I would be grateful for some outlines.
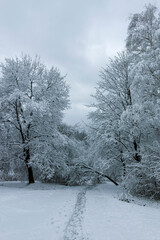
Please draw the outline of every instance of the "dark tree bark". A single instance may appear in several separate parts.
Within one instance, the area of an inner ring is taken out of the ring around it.
[[[29,184],[30,184],[34,183],[34,179],[33,174],[32,167],[27,165],[28,175],[28,180]]]
[[[30,157],[30,153],[29,148],[25,149],[24,148],[25,156],[25,161],[28,172],[28,180],[29,184],[36,182],[34,180],[34,178],[33,173],[32,166],[29,165]]]
[[[134,140],[133,145],[134,145],[134,149],[136,153],[135,152],[134,159],[138,162],[142,161],[141,160],[141,156],[138,152],[138,145],[136,141],[137,140]]]

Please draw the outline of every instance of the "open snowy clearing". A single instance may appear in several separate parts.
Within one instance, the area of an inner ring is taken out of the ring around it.
[[[160,205],[155,203],[149,203],[144,206],[144,202],[142,201],[128,203],[119,200],[120,188],[108,183],[96,186],[80,187],[68,187],[50,184],[44,184],[38,183],[30,185],[23,183],[0,182],[0,239],[5,240],[108,240],[160,240]]]

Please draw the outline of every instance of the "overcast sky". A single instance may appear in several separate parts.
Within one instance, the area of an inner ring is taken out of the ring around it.
[[[65,113],[65,121],[69,124],[74,124],[82,121],[86,121],[86,116],[88,109],[86,106],[94,100],[89,96],[94,92],[95,83],[99,80],[99,71],[107,62],[109,57],[113,57],[118,52],[124,49],[128,23],[129,23],[129,17],[132,13],[141,12],[145,4],[151,3],[156,5],[160,10],[160,0],[149,1],[141,0],[0,0],[0,58],[1,62],[6,57],[12,57],[19,56],[22,52],[30,55],[34,57],[36,54],[40,56],[42,61],[48,66],[52,65],[58,68],[63,75],[67,74],[66,81],[71,87],[70,92],[71,106],[72,108]]]

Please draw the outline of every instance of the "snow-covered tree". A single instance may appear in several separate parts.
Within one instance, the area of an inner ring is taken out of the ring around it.
[[[124,156],[124,152],[126,152],[126,145],[132,145],[131,148],[135,147],[134,146],[134,141],[132,138],[132,144],[130,144],[130,140],[126,137],[125,131],[121,131],[120,127],[121,117],[122,113],[132,106],[132,98],[130,88],[132,81],[130,77],[130,60],[128,56],[123,52],[113,59],[111,59],[109,64],[102,70],[100,75],[101,79],[98,83],[98,87],[96,89],[96,93],[94,97],[96,99],[96,103],[92,105],[95,109],[89,116],[92,121],[91,132],[91,139],[93,138],[92,135],[94,136],[97,148],[94,148],[94,152],[97,151],[96,158],[98,159],[97,155],[101,150],[101,162],[104,161],[106,166],[111,169],[113,166],[114,173],[116,164],[118,169],[117,173],[119,176],[119,171],[120,165],[123,170],[123,177],[126,173],[126,160]]]
[[[133,61],[132,77],[133,81],[132,88],[133,97],[135,104],[134,109],[135,113],[131,119],[136,119],[136,129],[133,131],[138,131],[141,136],[140,141],[140,149],[142,158],[142,162],[133,166],[130,176],[135,175],[135,186],[132,180],[132,190],[146,195],[155,195],[156,198],[160,192],[160,188],[159,184],[160,180],[158,176],[157,171],[159,172],[159,144],[160,140],[159,136],[160,130],[159,120],[160,104],[160,37],[160,19],[156,7],[149,4],[142,13],[133,15],[128,29],[127,44],[127,50]]]
[[[105,166],[103,169],[107,168],[110,173],[114,174],[117,168],[116,174],[123,171],[122,175],[128,189],[133,193],[158,197],[160,193],[159,162],[160,124],[159,126],[160,108],[160,19],[155,7],[149,4],[142,13],[133,15],[128,28],[128,33],[126,43],[126,53],[120,54],[116,57],[102,70],[96,93],[94,97],[97,102],[92,106],[96,109],[89,114],[92,122],[91,127],[91,134],[92,146],[91,153],[94,164]]]
[[[157,8],[150,4],[146,6],[144,11],[140,13],[133,14],[133,16],[131,17],[128,29],[128,33],[126,41],[126,46],[128,50],[129,51],[136,54],[140,54],[144,52],[149,48],[156,46],[156,41],[159,40],[160,35],[159,28],[159,17],[157,14]]]
[[[8,140],[11,147],[11,155],[10,160],[21,159],[27,168],[28,172],[28,177],[29,183],[33,183],[34,181],[32,166],[37,154],[40,160],[45,158],[45,153],[55,137],[57,132],[57,126],[61,123],[63,116],[63,111],[67,108],[69,103],[68,96],[68,87],[65,82],[59,71],[53,67],[49,70],[42,64],[37,57],[34,59],[26,55],[19,58],[13,59],[6,59],[4,63],[1,64],[2,76],[0,81],[1,89],[1,96],[0,100],[1,106],[1,126],[6,128],[9,135]]]

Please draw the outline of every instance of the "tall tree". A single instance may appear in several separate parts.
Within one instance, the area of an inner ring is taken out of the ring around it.
[[[97,153],[96,158],[101,160],[100,162],[106,161],[109,167],[109,171],[119,167],[118,161],[122,163],[123,169],[123,176],[125,176],[127,186],[133,193],[144,194],[150,196],[154,194],[156,198],[160,196],[160,187],[159,183],[160,179],[158,173],[160,169],[159,159],[160,133],[160,125],[158,120],[160,116],[160,57],[160,19],[155,7],[149,4],[142,13],[134,14],[131,19],[128,29],[128,33],[126,43],[126,54],[121,54],[110,61],[109,65],[103,69],[95,96],[96,102],[93,106],[95,109],[90,115],[92,122],[91,138],[95,143],[95,147],[93,151]]]
[[[32,159],[35,155],[39,145],[46,145],[46,139],[50,139],[51,142],[54,137],[57,126],[62,120],[63,114],[63,110],[67,108],[69,103],[68,96],[68,87],[65,82],[63,77],[61,77],[59,71],[53,67],[49,70],[42,64],[40,62],[38,58],[33,59],[26,55],[20,58],[12,59],[6,59],[4,63],[1,66],[2,72],[1,85],[2,93],[1,98],[2,124],[6,126],[10,130],[10,135],[14,137],[12,144],[16,144],[19,146],[17,150],[18,152],[18,157],[24,161],[28,172],[28,179],[29,183],[34,183],[32,164]],[[43,155],[42,150],[40,155]]]
[[[159,168],[159,150],[160,140],[159,136],[160,130],[159,120],[160,104],[160,65],[159,61],[160,51],[160,20],[156,6],[150,4],[146,6],[144,11],[138,14],[134,14],[131,19],[128,30],[127,41],[127,50],[131,57],[133,62],[132,75],[133,82],[132,86],[132,90],[135,103],[136,126],[138,127],[141,133],[141,139],[140,144],[142,159],[143,161],[131,170],[135,172],[136,178],[141,184],[137,184],[137,191],[141,192],[145,192],[146,195],[157,194],[160,192],[159,179],[157,172]],[[141,177],[143,174],[143,178]]]
[[[122,113],[132,106],[132,99],[130,87],[133,80],[130,77],[130,60],[128,56],[123,52],[113,59],[110,60],[110,64],[108,65],[102,70],[100,75],[101,79],[98,83],[95,96],[96,102],[93,106],[96,110],[90,113],[90,117],[93,124],[91,128],[94,129],[94,137],[96,135],[96,143],[98,137],[100,142],[101,147],[97,145],[99,150],[102,149],[103,154],[103,158],[108,160],[110,162],[109,167],[113,161],[118,163],[121,162],[123,170],[124,177],[126,173],[126,161],[124,156],[124,152],[128,151],[128,153],[133,152],[131,149],[134,147],[134,139],[132,135],[132,144],[131,146],[130,141],[126,135],[125,131],[121,131],[121,125],[120,125]],[[91,129],[91,136],[93,132]]]

